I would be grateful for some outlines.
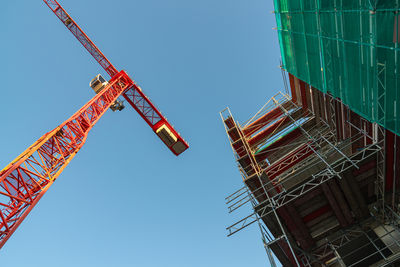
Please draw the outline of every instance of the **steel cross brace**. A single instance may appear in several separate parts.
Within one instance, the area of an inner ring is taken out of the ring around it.
[[[258,204],[260,208],[258,212],[260,219],[272,213],[274,209],[278,209],[283,206],[317,187],[323,183],[337,176],[336,173],[341,173],[354,166],[343,158],[332,164],[332,167],[335,171],[335,173],[331,172],[331,169],[325,169],[314,175],[307,182],[288,192],[284,191],[270,198],[270,201],[266,200]],[[229,236],[239,231],[257,221],[256,211],[232,225],[226,228]],[[352,161],[357,164],[369,157],[380,151],[381,147],[375,142],[351,157]]]

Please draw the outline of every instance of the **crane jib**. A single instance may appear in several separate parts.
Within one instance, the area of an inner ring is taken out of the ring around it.
[[[78,40],[86,49],[111,77],[112,77],[118,73],[117,69],[116,69],[104,55],[96,46],[90,39],[77,24],[62,7],[57,1],[53,0],[43,0],[53,12]]]
[[[148,98],[132,79],[133,86],[126,91],[123,95],[127,102],[133,107],[152,129],[169,149],[177,156],[187,149],[189,146],[186,142]],[[117,70],[97,47],[76,23],[61,6],[56,0],[43,0],[53,12],[93,57],[111,77],[117,74]]]

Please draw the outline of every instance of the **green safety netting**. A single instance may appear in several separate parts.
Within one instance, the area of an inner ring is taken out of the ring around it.
[[[324,93],[328,92],[339,98],[353,110],[372,122],[376,122],[400,136],[400,77],[399,73],[400,53],[400,0],[274,0],[279,41],[282,55],[283,66],[288,72],[310,84]]]

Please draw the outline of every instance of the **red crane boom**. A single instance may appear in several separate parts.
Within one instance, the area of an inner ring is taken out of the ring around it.
[[[189,147],[187,143],[154,105],[137,84],[132,79],[132,86],[123,93],[123,96],[127,101],[139,114],[174,154],[179,155]],[[53,12],[87,50],[112,78],[118,71],[83,31],[56,0],[43,0]]]
[[[64,24],[78,40],[87,50],[112,78],[118,71],[103,54],[83,31],[68,14],[59,3],[55,0],[43,0],[47,5],[53,12]]]
[[[110,80],[109,85],[93,98],[69,119],[53,130],[47,133],[38,140],[0,172],[0,248],[1,248],[64,169],[84,144],[86,140],[88,133],[95,124],[105,112],[124,91],[132,85],[132,81],[124,71],[120,71]]]

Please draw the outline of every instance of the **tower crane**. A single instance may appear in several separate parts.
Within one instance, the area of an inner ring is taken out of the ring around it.
[[[110,108],[115,111],[124,109],[123,103],[117,99],[122,96],[139,114],[168,148],[177,156],[187,149],[189,145],[172,126],[144,93],[140,87],[128,75],[124,70],[118,71],[96,46],[56,0],[43,0],[46,4],[110,76],[111,80],[107,81],[99,74],[89,83],[96,95],[80,109],[66,121],[51,131],[45,134],[14,160],[0,171],[0,249],[6,242],[73,158],[85,143],[88,133],[105,112]]]

